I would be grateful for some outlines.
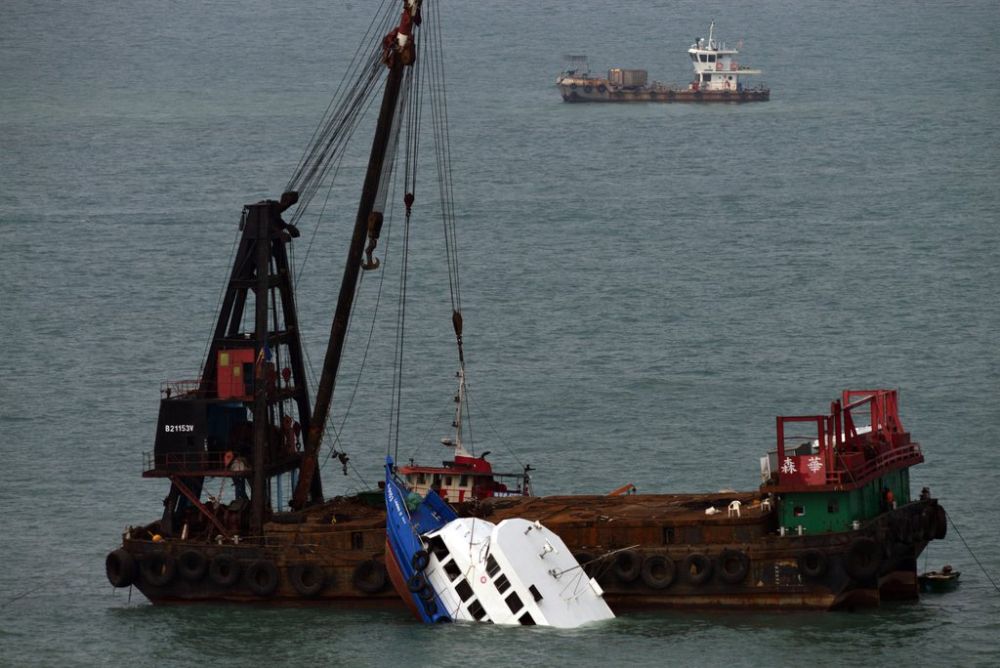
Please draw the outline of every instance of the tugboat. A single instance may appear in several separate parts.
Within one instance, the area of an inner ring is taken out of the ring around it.
[[[608,71],[607,77],[591,74],[584,56],[570,56],[575,67],[561,73],[555,82],[565,102],[730,102],[737,103],[766,101],[770,99],[770,90],[762,85],[751,87],[746,84],[746,77],[763,74],[761,70],[742,65],[735,59],[739,51],[715,40],[713,21],[707,38],[698,38],[688,50],[695,73],[694,80],[686,86],[675,86],[657,82],[647,83],[648,74],[646,70],[613,68]]]
[[[379,269],[376,251],[383,225],[393,223],[387,195],[396,160],[404,163],[404,238],[414,205],[412,157],[421,85],[432,103],[445,89],[430,70],[412,74],[434,46],[429,39],[416,56],[422,5],[418,0],[402,0],[373,24],[397,27],[358,52],[357,75],[329,111],[282,197],[246,205],[239,223],[240,238],[227,288],[199,379],[164,385],[153,452],[145,456],[144,477],[170,483],[160,518],[124,529],[121,546],[106,556],[106,575],[114,587],[136,586],[153,604],[204,601],[275,603],[310,601],[399,604],[386,569],[386,512],[359,495],[327,497],[320,479],[319,460],[360,273]],[[743,493],[530,497],[523,477],[519,496],[495,485],[483,456],[475,457],[458,447],[446,469],[471,478],[446,489],[459,517],[485,519],[497,525],[510,517],[541,523],[554,533],[599,582],[610,608],[723,607],[824,609],[878,604],[882,599],[917,597],[916,559],[930,540],[945,537],[945,512],[927,491],[911,499],[909,469],[924,458],[900,423],[894,390],[847,392],[824,415],[779,418],[776,449],[763,459],[761,488]],[[333,169],[383,76],[385,81],[370,155],[315,400],[310,403],[288,248],[299,235],[298,221]],[[442,192],[451,194],[444,115],[434,125]],[[463,374],[461,301],[452,289],[452,319]],[[447,200],[442,206],[448,240],[454,241],[453,208]],[[418,490],[422,471],[415,466],[399,471]],[[791,435],[791,424],[815,429],[810,436]],[[454,243],[449,243],[449,267],[455,269]],[[327,451],[346,465],[345,453]]]

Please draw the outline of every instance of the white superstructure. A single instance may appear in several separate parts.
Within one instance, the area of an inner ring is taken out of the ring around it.
[[[613,614],[603,599],[603,592],[598,583],[587,575],[560,538],[539,523],[517,518],[504,520],[498,524],[475,518],[460,518],[424,536],[431,557],[424,576],[455,621],[476,621],[507,625],[546,625],[569,629],[593,621],[614,618]]]
[[[717,42],[714,38],[714,21],[710,25],[709,38],[699,38],[688,50],[695,72],[695,79],[691,85],[691,90],[742,92],[744,85],[740,77],[762,74],[761,70],[740,65],[735,58],[740,52],[736,49],[727,48],[726,44]]]

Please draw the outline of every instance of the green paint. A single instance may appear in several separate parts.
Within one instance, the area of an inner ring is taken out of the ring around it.
[[[886,489],[891,489],[898,506],[910,501],[909,473],[908,468],[890,472],[860,488],[848,491],[823,491],[787,493],[781,499],[779,505],[780,524],[793,533],[800,524],[808,534],[848,531],[855,520],[863,522],[884,512],[883,501]]]

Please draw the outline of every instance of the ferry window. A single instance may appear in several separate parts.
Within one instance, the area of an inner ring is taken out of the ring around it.
[[[435,536],[430,539],[428,547],[430,551],[437,557],[440,562],[444,562],[449,556],[449,551],[443,540],[439,536]]]
[[[804,516],[805,512],[805,511],[804,507],[800,506],[795,506],[793,509],[793,514],[797,517]]]
[[[837,513],[839,510],[839,504],[837,500],[833,499],[828,502],[828,513],[833,514]]]
[[[520,611],[523,607],[523,603],[519,597],[516,592],[515,592],[508,596],[505,600],[511,612],[515,614]]]
[[[509,589],[511,585],[505,575],[500,575],[500,577],[495,580],[494,583],[499,593],[502,594]]]
[[[535,585],[532,585],[528,588],[536,602],[541,601],[543,597]]]
[[[699,58],[702,63],[707,62],[707,54],[699,54]]]
[[[716,56],[713,54],[709,54],[708,57],[708,62],[716,62]]]
[[[526,612],[525,614],[520,617],[519,622],[522,625],[534,625],[536,624],[530,614]]]
[[[663,544],[670,544],[674,542],[675,538],[674,527],[663,527]]]
[[[352,549],[363,549],[364,545],[363,536],[362,532],[352,532],[351,537],[351,545]]]
[[[458,582],[455,588],[456,594],[457,592],[463,602],[469,600],[473,594],[472,588],[464,578]]]
[[[712,77],[712,75],[710,74],[704,74],[704,81],[707,82],[711,81]]]
[[[417,480],[418,484],[422,485],[426,483],[426,476],[424,473],[420,473]]]
[[[434,475],[433,476],[433,483],[431,483],[435,486],[439,486],[440,484],[440,475],[436,474]]]
[[[444,566],[444,572],[448,575],[449,579],[453,581],[461,575],[461,570],[453,559],[447,562]]]
[[[697,54],[692,53],[690,56],[691,60],[697,62],[698,58],[697,59]]]
[[[449,487],[453,486],[452,485],[452,480],[453,480],[451,476],[447,476],[445,479],[445,485]]]
[[[487,559],[487,571],[490,577],[494,577],[500,569],[500,568],[493,555],[489,555]]]
[[[460,477],[460,481],[459,485],[462,487],[465,487],[469,485],[468,479],[468,475],[463,475]]]
[[[470,615],[478,621],[482,621],[486,616],[486,612],[481,604],[478,600],[474,600],[468,605],[467,609]]]

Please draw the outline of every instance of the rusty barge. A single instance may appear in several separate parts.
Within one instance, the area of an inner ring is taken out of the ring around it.
[[[740,63],[736,58],[740,51],[714,39],[714,21],[709,28],[709,38],[698,38],[687,50],[694,69],[694,79],[687,85],[675,85],[648,81],[648,71],[641,69],[611,68],[605,76],[591,73],[585,56],[570,56],[571,67],[558,76],[556,84],[565,102],[681,102],[704,103],[739,103],[769,101],[771,90],[762,84],[752,86],[747,83],[748,77],[759,75],[763,72]]]
[[[420,119],[415,87],[426,81],[432,105],[444,89],[431,76],[415,76],[422,9],[420,0],[402,0],[403,12],[391,32],[361,53],[356,82],[330,110],[284,196],[244,206],[234,264],[199,379],[163,386],[154,449],[144,457],[143,477],[170,483],[160,518],[124,529],[121,545],[106,556],[106,574],[113,587],[136,587],[154,604],[195,602],[401,604],[387,579],[385,511],[367,495],[326,497],[318,463],[360,273],[380,269],[375,253],[383,224],[392,221],[386,199],[396,160],[403,164],[405,223],[414,210],[412,124]],[[902,427],[894,390],[847,391],[820,415],[778,417],[775,445],[761,460],[761,484],[751,492],[702,494],[634,494],[531,497],[526,468],[520,485],[501,484],[483,455],[476,456],[460,447],[461,399],[464,376],[461,304],[452,290],[452,319],[460,363],[455,455],[442,467],[400,467],[411,488],[435,487],[463,516],[536,519],[555,531],[600,582],[613,609],[674,607],[830,609],[878,604],[882,599],[918,597],[916,559],[930,540],[944,537],[947,518],[927,490],[911,495],[909,469],[924,460],[920,448]],[[357,121],[357,112],[370,104],[376,78],[384,82],[373,142],[315,400],[310,400],[289,258],[302,214]],[[438,153],[439,179],[448,180],[447,146]],[[447,239],[455,240],[451,207],[443,205]],[[346,454],[327,448],[327,454],[346,463]]]

